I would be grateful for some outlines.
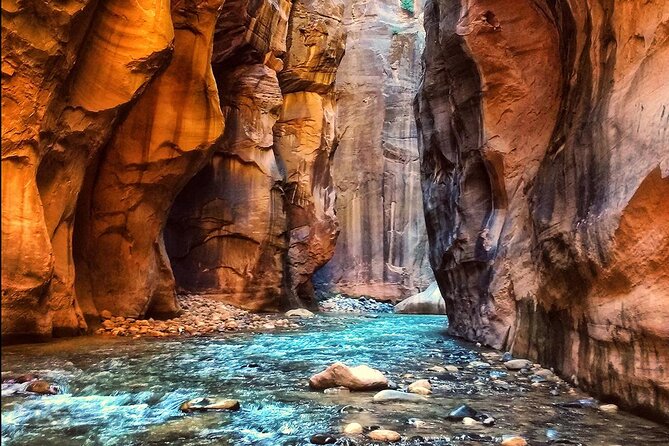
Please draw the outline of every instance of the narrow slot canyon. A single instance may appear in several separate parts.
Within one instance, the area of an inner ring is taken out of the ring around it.
[[[669,435],[669,151],[669,4],[661,0],[462,0],[63,0],[2,0],[2,445],[409,445],[666,445]]]

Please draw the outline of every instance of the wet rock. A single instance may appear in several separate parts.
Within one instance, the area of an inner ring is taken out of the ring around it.
[[[459,371],[458,367],[457,367],[453,365],[446,365],[444,368],[446,372],[454,373]]]
[[[347,424],[344,429],[344,433],[352,435],[360,434],[363,432],[363,428],[361,424],[355,422]]]
[[[532,365],[531,361],[524,359],[513,359],[508,361],[504,362],[504,366],[509,370],[515,371],[530,367]]]
[[[366,365],[362,365],[355,367],[350,367],[340,362],[338,362],[331,365],[324,371],[314,375],[309,380],[309,384],[312,389],[323,389],[333,387],[343,386],[353,390],[375,390],[388,388],[388,380],[381,372]]]
[[[512,360],[513,359],[513,355],[509,352],[505,352],[502,357],[501,360],[503,362],[507,362]]]
[[[592,398],[585,398],[567,402],[557,403],[556,405],[560,407],[567,408],[597,408],[598,404],[596,400]]]
[[[403,392],[395,390],[383,390],[374,395],[373,400],[376,403],[400,402],[415,403],[420,403],[428,400],[423,396],[412,393]]]
[[[337,387],[329,388],[325,389],[323,393],[326,394],[346,394],[350,393],[350,389],[346,387],[340,386],[341,387]]]
[[[365,412],[365,409],[361,407],[350,405],[345,405],[347,406],[343,406],[340,410],[340,413],[358,413]]]
[[[527,446],[527,442],[524,438],[517,436],[505,436],[500,444],[502,445],[500,446]]]
[[[416,418],[411,418],[406,422],[411,425],[417,428],[421,428],[426,426],[428,424],[424,421]]]
[[[478,422],[474,419],[469,417],[465,417],[462,419],[462,423],[465,425],[469,426],[478,424]]]
[[[198,398],[193,400],[187,401],[180,406],[180,410],[183,412],[208,411],[223,411],[221,410],[235,411],[240,409],[240,404],[238,400],[230,399],[202,398]]]
[[[290,310],[285,313],[285,316],[290,317],[308,318],[312,318],[315,316],[314,313],[306,309],[302,308],[297,308],[299,309],[294,309]]]
[[[492,366],[488,363],[483,361],[473,361],[469,363],[469,366],[476,368],[488,368]]]
[[[56,395],[59,391],[58,387],[44,380],[38,380],[40,379],[30,382],[26,388],[26,391],[37,394],[48,395]]]
[[[393,390],[395,390],[399,388],[398,384],[396,382],[389,380],[388,383],[387,388]]]
[[[334,444],[337,440],[337,436],[331,434],[325,433],[319,433],[311,436],[309,441],[313,444],[321,445],[328,444]]]
[[[439,373],[443,373],[447,371],[448,370],[444,367],[440,366],[433,366],[428,369],[428,370],[433,371]]]
[[[103,320],[112,319],[113,315],[112,314],[109,310],[104,310],[100,312],[100,316]]]
[[[391,430],[381,429],[371,431],[368,435],[369,438],[376,441],[387,442],[396,442],[400,441],[401,437],[399,433]]]
[[[423,395],[427,395],[431,393],[432,386],[428,379],[422,379],[415,382],[408,386],[408,392]]]
[[[466,417],[477,419],[482,415],[479,411],[465,404],[463,404],[458,406],[449,412],[447,419],[453,421],[462,421]]]

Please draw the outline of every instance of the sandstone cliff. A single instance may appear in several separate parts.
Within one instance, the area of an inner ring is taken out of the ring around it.
[[[297,2],[292,9],[289,1],[233,0],[222,7],[223,0],[155,0],[136,4],[113,0],[105,2],[74,1],[55,4],[32,1],[3,3],[2,116],[2,222],[2,338],[81,334],[103,309],[128,318],[179,313],[172,263],[181,289],[216,295],[252,309],[275,309],[296,304],[295,289],[310,281],[312,272],[331,257],[337,232],[333,209],[334,195],[328,168],[334,144],[334,102],[330,90],[344,47],[345,34],[340,26],[342,5],[336,2]],[[285,203],[287,188],[299,192],[299,201]],[[169,256],[163,240],[166,226]]]
[[[476,0],[458,3],[434,0],[426,4],[426,72],[415,108],[421,135],[422,184],[433,268],[446,302],[452,333],[525,355],[552,366],[590,390],[627,405],[669,417],[669,264],[669,215],[666,200],[669,186],[669,90],[665,70],[669,63],[669,8],[664,2],[632,1],[545,2]]]
[[[422,290],[433,280],[428,258],[427,238],[424,223],[420,185],[420,169],[415,122],[410,111],[420,78],[421,66],[420,59],[424,43],[422,2],[408,3],[381,1],[354,0],[346,3],[344,23],[348,34],[346,53],[338,69],[336,87],[338,113],[337,130],[340,140],[332,162],[332,172],[337,191],[336,210],[341,229],[333,259],[317,273],[315,279],[322,288],[354,295],[366,295],[396,299],[408,296]]]

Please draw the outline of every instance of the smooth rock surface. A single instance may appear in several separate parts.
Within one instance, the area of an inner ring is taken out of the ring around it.
[[[371,439],[375,441],[386,442],[397,442],[401,440],[401,435],[395,431],[383,429],[378,429],[368,433],[367,436]]]
[[[386,377],[379,371],[365,365],[361,365],[354,367],[350,367],[340,362],[331,365],[325,370],[313,376],[309,379],[309,386],[314,389],[322,389],[343,386],[355,391],[383,389],[387,387],[388,381]]]
[[[428,401],[424,396],[412,393],[409,393],[395,390],[391,390],[383,390],[374,395],[373,400],[376,403],[391,403],[395,402],[420,403]]]
[[[420,293],[403,300],[395,305],[395,312],[406,314],[446,314],[446,306],[438,286],[436,282],[433,282],[429,287]]]

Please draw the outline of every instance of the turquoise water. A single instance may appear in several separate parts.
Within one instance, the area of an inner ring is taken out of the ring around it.
[[[309,437],[316,432],[339,432],[343,424],[353,421],[396,429],[406,438],[416,435],[442,440],[412,444],[475,444],[511,433],[519,433],[544,444],[557,438],[584,440],[586,444],[625,444],[624,439],[642,440],[647,444],[667,444],[669,429],[624,413],[608,415],[591,409],[556,409],[552,402],[576,398],[571,395],[549,400],[548,389],[519,385],[501,371],[466,369],[456,375],[429,371],[430,366],[448,364],[464,365],[482,358],[478,350],[444,335],[445,318],[436,316],[381,315],[376,319],[352,316],[318,316],[299,330],[264,334],[239,334],[205,338],[135,339],[82,338],[45,344],[4,348],[2,358],[3,374],[35,372],[62,387],[62,393],[54,396],[10,396],[2,400],[2,440],[5,445],[261,445],[265,446],[309,444]],[[368,364],[379,369],[401,385],[416,379],[401,377],[406,373],[434,379],[435,389],[428,403],[410,406],[371,404],[372,393],[332,395],[309,391],[306,379],[338,359],[349,364]],[[464,401],[492,414],[499,421],[492,428],[468,427],[443,420],[450,407]],[[178,409],[182,401],[203,396],[240,399],[242,408],[239,412],[182,414]],[[489,383],[491,375],[509,379],[509,388],[497,389]],[[428,424],[419,428],[408,424],[411,418],[420,418]],[[342,407],[356,406],[365,412],[342,413]],[[473,443],[472,435],[482,436]]]

